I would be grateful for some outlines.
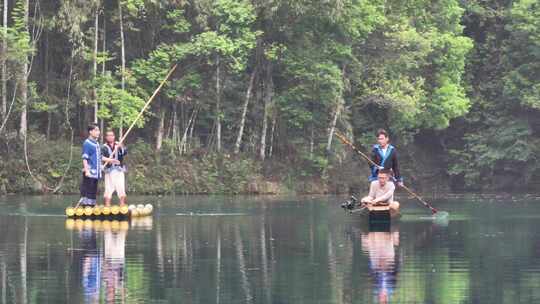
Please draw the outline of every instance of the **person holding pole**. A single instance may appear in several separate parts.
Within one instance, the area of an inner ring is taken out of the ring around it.
[[[376,181],[378,178],[378,172],[383,169],[390,170],[393,180],[396,181],[399,186],[403,187],[403,178],[400,173],[398,162],[398,156],[396,148],[393,145],[389,144],[389,137],[387,132],[383,129],[379,129],[376,134],[378,144],[374,145],[372,150],[371,157],[371,161],[370,166],[371,174],[368,178],[370,182]]]
[[[118,162],[117,164],[110,163],[106,163],[104,167],[104,173],[105,189],[104,194],[105,206],[110,206],[113,194],[116,192],[120,201],[120,206],[126,205],[125,176],[126,171],[124,163],[124,158],[127,154],[127,148],[120,142],[116,141],[114,130],[108,130],[105,135],[105,143],[102,147],[102,155]]]

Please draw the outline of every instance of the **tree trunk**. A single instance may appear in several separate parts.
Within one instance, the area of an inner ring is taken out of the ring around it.
[[[191,122],[191,127],[190,129],[188,138],[187,142],[186,153],[188,149],[191,149],[191,144],[193,140],[193,136],[195,123],[197,116],[199,112],[199,108],[197,108],[194,114],[192,124]]]
[[[103,29],[102,46],[102,50],[103,54],[105,54],[107,49],[106,48],[106,36],[107,31],[106,24],[106,18],[103,18]],[[102,65],[102,74],[104,77],[106,70],[106,60],[103,60]]]
[[[9,2],[8,0],[4,0],[3,4],[3,30],[4,38],[2,42],[2,104],[0,110],[1,118],[4,119],[7,114],[7,100],[8,96],[7,91],[7,65],[6,61],[7,47],[7,41],[5,37],[7,36],[8,24],[8,8]]]
[[[21,110],[20,125],[19,134],[21,139],[25,138],[27,133],[27,119],[28,97],[28,83],[29,67],[28,58],[25,59],[23,66],[22,64],[20,90],[21,88],[21,100],[22,106]],[[24,1],[24,18],[25,30],[28,31],[29,24],[29,0]]]
[[[194,120],[196,116],[198,110],[197,107],[195,107],[184,131],[181,141],[179,145],[180,155],[186,154],[187,150],[188,133],[188,131],[189,133],[191,128],[191,133],[193,132],[193,128],[192,125],[194,124]]]
[[[173,114],[171,125],[172,123],[172,133],[171,137],[176,147],[177,142],[178,132],[178,131],[177,104],[175,101],[173,104],[173,111],[172,116]]]
[[[234,150],[234,154],[238,154],[240,151],[240,149],[245,123],[250,98],[252,94],[252,91],[256,76],[257,72],[257,67],[255,67],[255,68],[252,72],[248,86],[246,94],[245,102],[244,103],[242,113],[239,130]]]
[[[159,152],[161,149],[163,140],[165,119],[165,115],[166,113],[163,106],[160,106],[159,115],[159,120],[157,132],[156,141],[156,150]]]
[[[53,112],[49,111],[47,113],[47,120],[46,137],[47,141],[51,140],[50,139],[50,137],[52,122],[52,113]]]
[[[271,104],[273,96],[273,87],[272,66],[269,62],[266,71],[266,77],[264,83],[264,94],[263,98],[264,104],[263,125],[261,133],[260,149],[259,153],[260,159],[264,161],[266,156],[266,137],[268,125],[269,108]]]
[[[99,27],[99,7],[100,6],[96,5],[95,18],[94,39],[93,61],[93,75],[95,80],[97,76],[97,58],[99,39],[98,31]],[[94,87],[93,91],[94,105],[94,116],[93,120],[95,124],[98,122],[98,104],[97,91],[95,87]]]
[[[49,83],[48,79],[49,69],[49,33],[48,30],[45,36],[45,41],[44,68],[44,82],[46,101],[49,102]],[[47,115],[47,119],[46,138],[48,142],[50,139],[51,128],[53,115],[52,111],[48,108]]]
[[[273,154],[274,138],[275,129],[276,123],[276,116],[275,113],[272,122],[271,132],[270,143],[269,151],[268,155],[270,159],[271,158]]]
[[[106,51],[106,18],[103,18],[103,28],[102,47],[102,51],[104,55]],[[104,120],[102,119],[100,121],[100,125],[101,132],[100,134],[101,140],[103,143],[103,138],[105,133],[104,124]],[[102,66],[102,70],[101,72],[102,76],[105,76],[106,68],[106,60],[103,60]],[[119,135],[120,139],[122,137],[122,133],[120,131]]]
[[[120,27],[121,49],[121,89],[125,91],[125,70],[126,66],[125,49],[125,45],[124,30],[123,21],[122,4],[121,6],[122,1],[118,0],[119,18]],[[119,132],[121,137],[123,134],[123,118],[120,120],[122,121]]]
[[[337,123],[338,118],[341,111],[342,105],[342,101],[341,97],[338,97],[338,98],[334,112],[333,118],[330,125],[328,137],[326,150],[328,154],[328,156],[331,151],[331,146],[333,137]]]
[[[309,151],[309,158],[312,159],[313,159],[314,149],[314,122],[312,122],[311,125],[310,143],[309,146],[310,146]]]
[[[218,54],[217,58],[216,69],[216,148],[218,153],[222,152],[221,151],[221,115],[222,117],[221,108],[221,95],[220,72],[220,58]]]

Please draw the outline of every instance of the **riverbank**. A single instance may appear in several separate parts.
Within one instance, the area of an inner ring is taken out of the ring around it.
[[[129,194],[268,194],[272,195],[295,194],[336,194],[363,193],[367,188],[368,166],[350,153],[333,154],[325,158],[319,156],[311,158],[295,153],[267,159],[264,162],[244,154],[213,153],[202,149],[192,149],[190,154],[181,155],[166,144],[158,154],[151,145],[143,141],[139,141],[129,144],[127,183]],[[9,145],[9,149],[0,155],[0,194],[41,194],[45,193],[78,194],[81,170],[80,146],[70,147],[70,143],[62,140],[48,141],[40,135],[29,136],[28,147],[28,168],[25,161],[23,147],[14,142]],[[439,166],[441,161],[429,156],[440,154],[432,153],[419,154],[424,148],[409,149],[413,155],[420,155],[421,162],[402,153],[401,169],[407,185],[426,196],[433,197],[460,189],[450,189],[450,179]]]
[[[270,159],[263,162],[244,155],[218,154],[196,149],[189,155],[179,155],[165,146],[158,155],[150,144],[140,141],[129,145],[129,154],[126,161],[128,170],[127,177],[128,191],[132,194],[313,194],[346,193],[365,186],[365,177],[368,173],[366,166],[360,166],[352,159],[331,160],[323,166],[319,166],[320,159],[314,160],[292,157],[282,160]],[[0,194],[42,194],[47,193],[78,194],[81,170],[80,147],[61,141],[49,142],[44,146],[43,139],[33,138],[28,144],[28,167],[24,158],[24,149],[14,144],[10,145],[10,151],[0,156]]]

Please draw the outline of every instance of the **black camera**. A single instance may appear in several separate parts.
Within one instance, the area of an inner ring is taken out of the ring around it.
[[[341,208],[345,209],[346,210],[353,210],[357,204],[358,203],[358,199],[354,196],[352,195],[349,200],[346,201],[341,204]]]

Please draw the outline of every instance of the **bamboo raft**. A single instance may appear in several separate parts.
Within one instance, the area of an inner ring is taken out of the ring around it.
[[[153,206],[150,204],[143,205],[142,203],[138,205],[120,206],[112,206],[78,207],[67,207],[65,210],[65,215],[69,218],[96,219],[128,219],[137,217],[141,217],[150,216],[153,211]]]

